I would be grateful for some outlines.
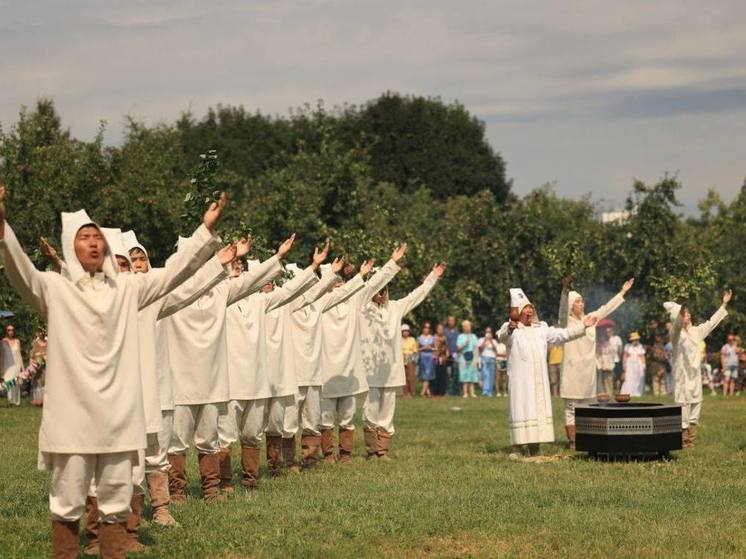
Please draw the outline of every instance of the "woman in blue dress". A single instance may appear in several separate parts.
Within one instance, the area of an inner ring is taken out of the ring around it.
[[[478,338],[472,332],[472,325],[470,321],[466,320],[462,322],[462,332],[457,339],[457,347],[459,366],[459,379],[462,386],[462,398],[476,397],[475,390],[475,385],[478,381],[478,373],[476,363]]]
[[[423,326],[423,330],[421,335],[417,339],[419,347],[419,368],[420,378],[423,382],[421,396],[427,398],[431,397],[430,388],[430,382],[435,379],[435,366],[434,345],[435,341],[434,337],[431,333],[431,327],[429,322],[425,322]]]

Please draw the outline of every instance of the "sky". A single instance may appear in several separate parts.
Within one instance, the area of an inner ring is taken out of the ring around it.
[[[386,91],[439,97],[448,102],[458,100],[485,123],[489,143],[503,156],[518,195],[550,182],[559,194],[574,198],[589,194],[605,209],[620,207],[636,178],[652,184],[666,173],[677,173],[684,186],[679,195],[685,213],[695,213],[697,201],[713,186],[727,201],[734,197],[746,178],[746,4],[743,0],[485,1],[397,1],[317,0],[305,1],[82,0],[0,1],[0,120],[5,130],[14,123],[21,105],[32,106],[39,97],[53,97],[64,122],[76,137],[91,139],[101,120],[107,121],[107,143],[121,143],[125,114],[149,123],[170,122],[189,109],[198,117],[216,103],[244,105],[247,109],[282,115],[292,108],[323,99],[326,106],[363,103]]]

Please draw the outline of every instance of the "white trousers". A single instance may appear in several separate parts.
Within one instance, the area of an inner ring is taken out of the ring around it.
[[[364,396],[361,394],[341,397],[337,398],[321,398],[321,423],[318,431],[333,429],[335,425],[335,420],[341,430],[354,430],[355,427],[353,422],[358,402],[358,398]]]
[[[227,448],[240,439],[241,445],[256,448],[260,447],[267,424],[268,404],[270,399],[258,399],[254,400],[234,400],[228,403],[228,413],[219,417],[218,428],[220,448]]]
[[[700,417],[702,405],[702,402],[696,402],[694,403],[682,403],[682,428],[686,429],[692,425],[698,425]]]
[[[170,464],[168,460],[168,450],[172,439],[174,420],[174,410],[161,410],[161,428],[157,435],[157,447],[151,450],[150,445],[145,458],[145,473],[162,472],[167,472],[170,468]]]
[[[392,387],[370,387],[365,400],[363,408],[363,417],[366,427],[376,430],[380,429],[392,435],[395,433],[394,420],[396,401],[396,396],[399,389]]]
[[[298,428],[302,429],[302,435],[320,435],[319,426],[321,423],[321,386],[298,386],[298,392],[295,396],[295,431],[298,432]]]
[[[575,406],[580,405],[592,404],[596,402],[596,398],[576,399],[572,399],[564,398],[564,410],[565,426],[575,426]]]
[[[268,409],[268,417],[266,430],[267,436],[280,436],[283,438],[293,438],[298,428],[297,414],[296,410],[295,395],[275,397],[269,399]]]
[[[130,512],[130,504],[133,492],[133,468],[138,459],[136,450],[124,452],[103,454],[64,454],[50,453],[52,476],[52,484],[49,496],[49,503],[52,520],[61,521],[75,521],[80,519],[84,513],[87,496],[91,487],[91,483],[95,478],[99,512],[103,523],[125,522]]]
[[[204,454],[211,454],[219,452],[218,422],[219,416],[227,413],[227,407],[225,402],[193,405],[176,405],[174,411],[174,422],[172,439],[168,450],[168,454],[181,454],[185,453],[193,441],[198,452]]]

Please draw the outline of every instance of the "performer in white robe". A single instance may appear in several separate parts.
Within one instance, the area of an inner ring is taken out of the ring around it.
[[[205,248],[213,242],[212,232],[225,204],[213,204],[205,215],[204,224],[193,234],[191,246],[160,273],[146,276],[129,274],[118,275],[115,263],[98,226],[83,211],[63,215],[62,247],[70,278],[54,272],[39,272],[24,253],[12,230],[5,221],[4,187],[0,185],[0,253],[7,278],[24,300],[47,319],[50,330],[45,402],[39,438],[40,467],[52,470],[50,509],[52,520],[52,546],[55,557],[78,557],[78,526],[92,478],[96,479],[102,525],[100,530],[101,552],[104,557],[124,557],[127,541],[125,523],[131,507],[133,467],[137,461],[137,451],[147,446],[138,353],[137,313],[172,290],[194,273],[206,260]]]
[[[560,395],[564,401],[564,415],[566,432],[570,448],[575,449],[575,405],[594,403],[597,393],[596,328],[586,330],[585,335],[564,345],[560,379]],[[581,323],[585,316],[584,298],[577,291],[569,291],[569,278],[563,284],[559,313],[559,326],[565,328]],[[595,311],[588,313],[600,320],[611,314],[624,303],[624,297],[634,283],[634,279],[629,279],[614,297]]]
[[[186,453],[192,442],[197,448],[203,497],[206,502],[224,501],[225,497],[219,490],[219,454],[218,415],[227,413],[227,403],[230,397],[226,343],[226,314],[228,306],[250,295],[281,270],[280,257],[275,255],[244,275],[232,281],[225,280],[212,288],[190,305],[164,320],[168,347],[168,360],[173,386],[175,408],[173,433],[168,453],[171,467],[169,471],[169,489],[172,503],[178,504],[186,502]],[[250,247],[250,241],[238,242],[237,257],[245,255]]]
[[[538,454],[539,443],[554,442],[554,436],[549,377],[548,379],[547,350],[548,344],[559,345],[583,336],[587,327],[595,325],[597,318],[591,315],[585,317],[583,321],[566,328],[549,327],[545,322],[540,322],[533,306],[521,289],[510,289],[511,301],[511,313],[510,320],[502,325],[498,333],[498,342],[506,344],[508,355],[509,399],[509,421],[512,444],[520,447],[531,455]]]
[[[321,393],[321,423],[318,430],[321,434],[321,444],[325,463],[335,463],[332,429],[338,424],[339,452],[339,463],[350,463],[352,459],[355,426],[353,422],[359,397],[368,391],[367,377],[360,346],[362,310],[363,306],[371,300],[374,294],[383,289],[400,270],[398,263],[408,250],[405,242],[394,251],[389,261],[368,280],[365,286],[348,299],[323,313],[322,318],[322,361],[323,381]]]
[[[702,355],[701,344],[728,314],[726,308],[732,297],[730,290],[723,293],[722,304],[708,321],[696,326],[692,325],[691,313],[687,307],[671,302],[664,303],[664,308],[668,311],[673,324],[670,337],[673,348],[672,367],[675,380],[674,401],[682,405],[682,441],[684,448],[693,448],[700,417],[703,398],[702,393],[702,378],[701,367]]]
[[[322,272],[319,282],[288,307],[290,319],[289,323],[293,354],[293,372],[295,376],[297,387],[293,405],[286,408],[283,430],[291,436],[283,438],[283,458],[286,465],[295,463],[295,437],[299,429],[302,429],[301,442],[301,460],[303,468],[311,468],[316,464],[318,452],[321,445],[321,435],[318,429],[321,421],[321,388],[322,380],[321,357],[322,340],[321,319],[324,312],[345,301],[364,285],[362,277],[368,273],[372,263],[364,263],[358,279],[346,283],[338,289],[332,289],[341,279],[338,274],[344,266],[343,261],[337,257],[332,264],[321,267]]]
[[[445,272],[445,264],[440,263],[435,265],[422,284],[403,298],[396,300],[389,300],[387,287],[382,288],[363,308],[361,323],[361,344],[369,388],[363,408],[364,428],[364,439],[368,459],[377,458],[388,460],[391,439],[395,432],[394,417],[397,391],[406,383],[402,344],[401,325],[402,319],[425,299]]]

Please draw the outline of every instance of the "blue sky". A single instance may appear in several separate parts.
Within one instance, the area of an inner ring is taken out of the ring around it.
[[[53,96],[66,123],[77,137],[91,138],[101,118],[108,122],[107,142],[119,143],[125,113],[150,123],[173,120],[185,109],[199,115],[216,103],[239,104],[271,114],[286,114],[289,108],[323,99],[327,105],[363,102],[387,90],[457,99],[486,122],[489,141],[505,158],[519,195],[550,181],[561,195],[576,197],[589,193],[604,206],[620,205],[635,178],[651,183],[667,172],[677,172],[685,187],[679,196],[690,213],[709,187],[716,187],[727,200],[735,196],[746,175],[746,1],[522,1],[458,2],[442,0],[379,2],[321,0],[302,2],[89,0],[0,2],[0,120],[6,128],[15,121],[19,107],[43,96]]]

